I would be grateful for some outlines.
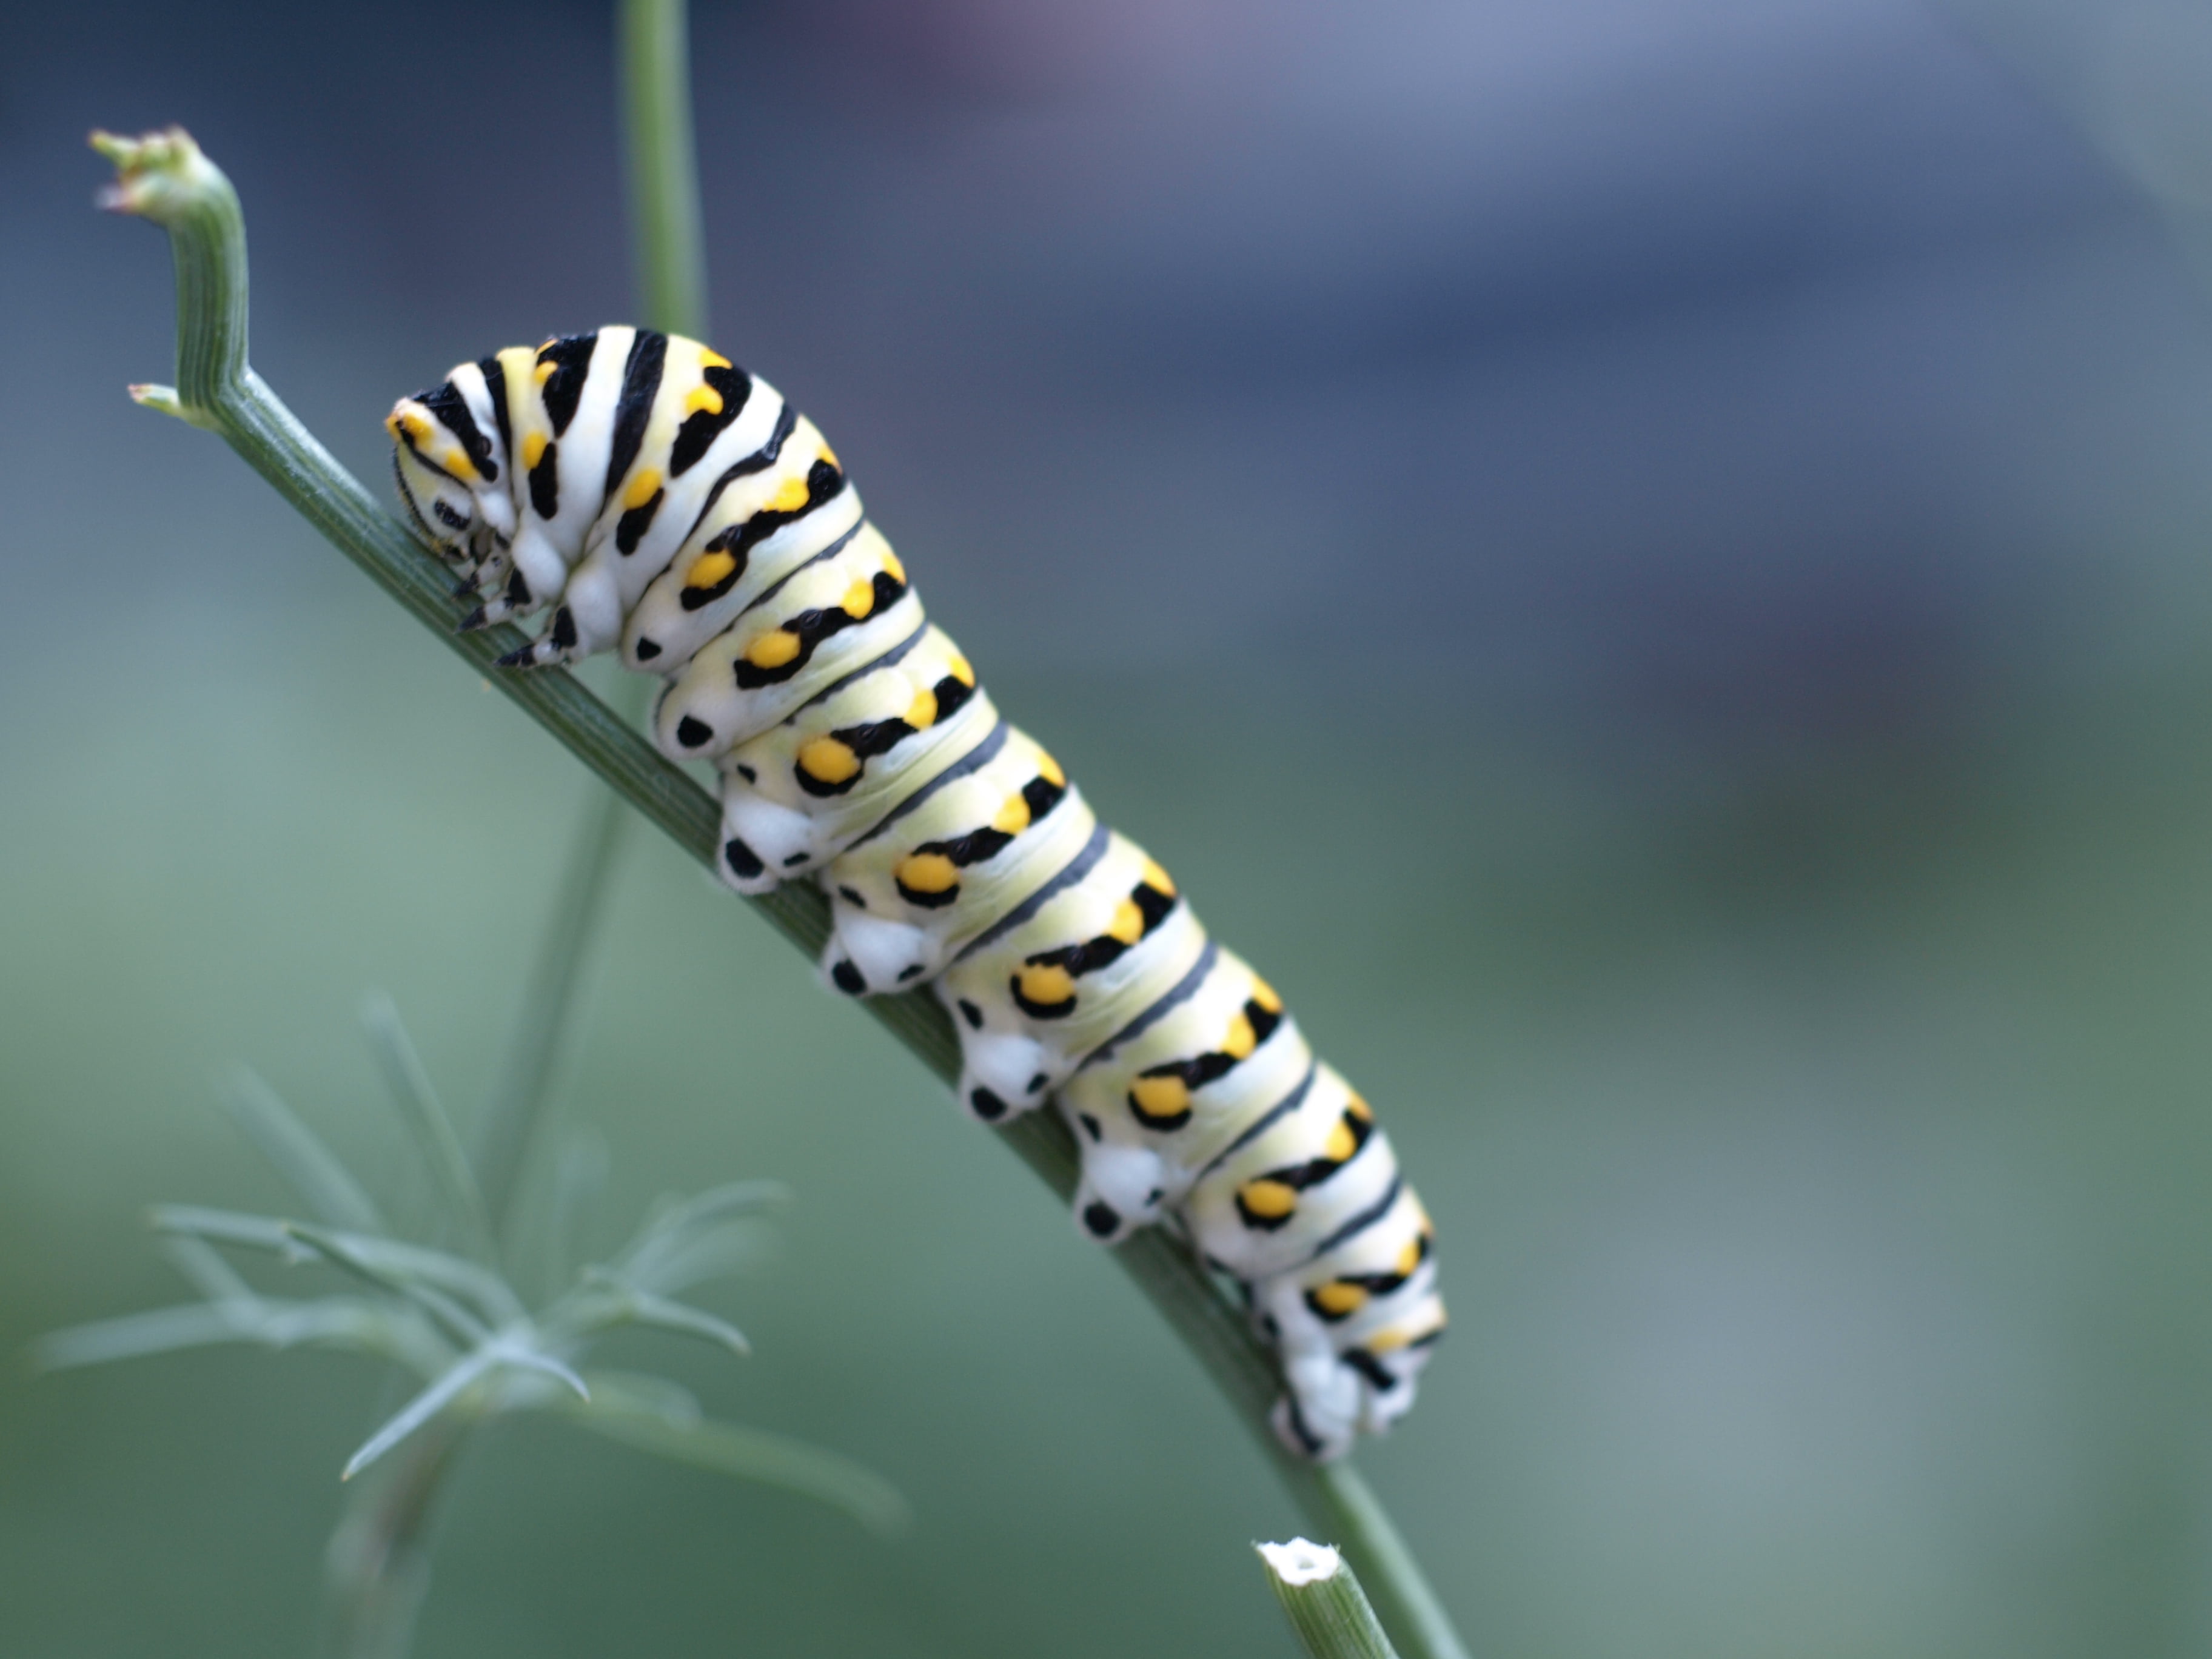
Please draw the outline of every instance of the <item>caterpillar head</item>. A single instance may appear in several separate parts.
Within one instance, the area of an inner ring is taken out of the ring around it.
[[[449,562],[473,568],[510,538],[514,527],[512,507],[499,478],[501,460],[495,447],[464,414],[461,429],[457,431],[446,405],[461,403],[452,380],[434,391],[400,399],[385,422],[394,442],[394,473],[400,495],[417,531]]]

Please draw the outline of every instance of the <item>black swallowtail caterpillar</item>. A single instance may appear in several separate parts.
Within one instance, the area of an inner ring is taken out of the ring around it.
[[[1240,1285],[1254,1321],[1278,1351],[1286,1384],[1274,1426],[1294,1449],[1325,1459],[1401,1416],[1443,1320],[1427,1218],[1364,1101],[1314,1054],[1267,983],[1208,937],[1159,865],[1098,819],[1048,753],[1000,716],[955,644],[933,624],[822,434],[771,388],[697,342],[613,325],[465,363],[389,416],[399,492],[416,526],[482,601],[462,626],[477,628],[554,606],[544,636],[501,660],[510,668],[562,663],[618,646],[626,667],[663,676],[653,736],[670,757],[713,761],[723,778],[722,878],[748,894],[811,878],[830,894],[835,925],[821,967],[836,988],[855,996],[929,983],[952,1015],[963,1049],[958,1096],[977,1118],[996,1122],[1053,1099],[1084,1156],[1075,1212],[1085,1231],[1107,1243],[1155,1221],[1179,1227],[1212,1267]]]

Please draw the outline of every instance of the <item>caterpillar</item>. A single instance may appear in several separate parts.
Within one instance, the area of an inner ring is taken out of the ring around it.
[[[398,493],[414,527],[478,601],[464,630],[552,610],[541,635],[500,660],[514,669],[569,663],[603,650],[664,681],[651,721],[657,746],[674,760],[712,762],[723,785],[720,876],[744,894],[811,878],[828,893],[834,927],[820,963],[828,985],[854,997],[928,984],[950,1012],[962,1046],[958,1098],[976,1118],[996,1124],[1050,1101],[1073,1129],[1083,1158],[1074,1209],[1081,1231],[1108,1244],[1148,1224],[1175,1227],[1237,1291],[1284,1375],[1273,1426],[1295,1452],[1325,1461],[1402,1416],[1444,1321],[1428,1218],[1365,1101],[1314,1052],[1269,984],[1207,935],[1164,869],[1100,819],[1048,752],[1002,717],[955,643],[934,625],[821,433],[771,387],[699,343],[643,329],[611,326],[489,355],[396,405],[387,420]]]

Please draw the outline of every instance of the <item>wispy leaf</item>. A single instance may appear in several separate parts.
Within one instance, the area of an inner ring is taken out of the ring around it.
[[[249,1303],[258,1301],[258,1294],[204,1237],[181,1233],[167,1236],[160,1241],[161,1249],[184,1277],[210,1301]]]
[[[210,1345],[256,1340],[256,1321],[252,1312],[220,1304],[196,1303],[150,1310],[60,1330],[39,1338],[32,1346],[32,1362],[41,1370],[58,1370]]]
[[[275,1218],[190,1206],[165,1204],[154,1206],[149,1212],[149,1223],[158,1231],[180,1234],[270,1252],[293,1262],[309,1259],[310,1255],[284,1221]]]
[[[757,1181],[727,1184],[654,1211],[611,1265],[634,1282],[654,1285],[665,1261],[682,1253],[701,1233],[738,1216],[750,1215],[789,1201],[789,1190],[778,1182]]]
[[[380,992],[365,998],[361,1016],[378,1064],[466,1248],[480,1258],[489,1259],[494,1235],[482,1193],[456,1128],[436,1092],[390,996]]]
[[[523,1319],[526,1310],[520,1297],[499,1273],[453,1253],[384,1237],[338,1233],[295,1222],[284,1224],[289,1234],[337,1263],[386,1287],[411,1295],[420,1287],[430,1286],[468,1299],[486,1324],[504,1325]]]
[[[603,1136],[584,1129],[571,1135],[563,1146],[557,1163],[546,1226],[546,1285],[556,1288],[564,1284],[582,1252],[584,1234],[605,1186],[610,1158]]]
[[[896,1534],[911,1523],[910,1506],[895,1487],[869,1469],[837,1454],[769,1431],[709,1419],[685,1421],[658,1409],[656,1402],[593,1374],[597,1387],[592,1405],[570,1408],[577,1422],[603,1435],[672,1461],[793,1492],[836,1508],[878,1534]]]
[[[257,1073],[240,1066],[222,1080],[218,1097],[246,1136],[317,1217],[331,1225],[353,1231],[379,1231],[386,1224],[374,1202],[331,1151]]]
[[[710,1313],[637,1288],[600,1269],[587,1276],[586,1288],[551,1316],[580,1337],[625,1323],[647,1326],[707,1340],[742,1358],[750,1353],[750,1343],[734,1326]]]
[[[674,1380],[656,1373],[595,1368],[585,1373],[596,1401],[605,1395],[619,1401],[621,1410],[660,1417],[681,1427],[697,1423],[705,1415],[695,1394]]]
[[[341,1480],[348,1480],[404,1439],[492,1370],[498,1362],[498,1356],[487,1347],[478,1347],[467,1354],[418,1394],[374,1433],[351,1456],[341,1473]]]
[[[414,1264],[393,1259],[399,1253],[437,1260],[442,1254],[333,1233],[298,1223],[287,1223],[284,1230],[298,1244],[369,1283],[415,1302],[470,1346],[483,1342],[490,1335],[490,1322],[467,1309],[441,1287],[438,1276],[420,1271]]]
[[[588,1402],[592,1392],[583,1377],[555,1355],[521,1341],[511,1340],[495,1340],[489,1346],[496,1362],[550,1376],[565,1385],[579,1400]]]
[[[662,1294],[677,1294],[698,1284],[747,1269],[775,1254],[776,1237],[766,1223],[752,1218],[724,1219],[692,1229],[683,1237],[649,1253],[621,1270],[629,1282]]]

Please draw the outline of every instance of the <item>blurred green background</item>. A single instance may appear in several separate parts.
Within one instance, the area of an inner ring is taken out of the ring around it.
[[[694,36],[718,343],[815,414],[992,690],[1177,878],[1380,1107],[1441,1228],[1455,1328],[1403,1431],[1362,1455],[1479,1653],[1522,1656],[2180,1655],[2212,1644],[2212,337],[2198,276],[2212,51],[2190,13],[2150,5],[1936,13],[1887,0],[1048,6],[1029,0],[702,4]],[[365,988],[392,991],[450,1100],[482,1098],[586,781],[565,755],[375,594],[209,437],[129,408],[122,384],[167,374],[172,313],[161,239],[92,214],[85,127],[187,124],[240,185],[254,244],[256,363],[344,460],[381,486],[380,413],[454,360],[626,312],[608,19],[598,5],[173,9],[109,1],[0,21],[0,367],[12,410],[0,472],[0,1347],[176,1295],[139,1222],[157,1199],[280,1209],[285,1200],[213,1106],[212,1074],[247,1059],[366,1170],[410,1180],[353,1019]],[[661,1191],[774,1175],[799,1191],[774,1270],[708,1293],[757,1344],[744,1366],[640,1335],[626,1357],[684,1376],[717,1413],[838,1447],[896,1481],[919,1523],[888,1544],[825,1512],[529,1421],[498,1431],[466,1463],[445,1517],[421,1652],[1289,1653],[1245,1544],[1297,1522],[1191,1360],[1032,1180],[898,1050],[665,844],[632,836],[559,1096],[613,1148],[612,1225]],[[237,1350],[44,1378],[0,1363],[0,1651],[43,1656],[301,1650],[343,1459],[374,1420],[380,1380],[360,1361]]]

